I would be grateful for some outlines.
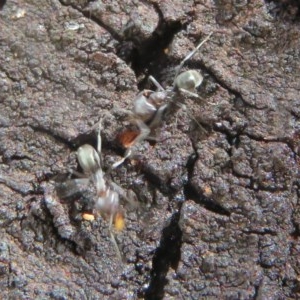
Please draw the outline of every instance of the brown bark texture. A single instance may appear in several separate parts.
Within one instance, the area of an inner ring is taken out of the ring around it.
[[[0,299],[294,299],[300,296],[300,214],[299,197],[300,77],[300,8],[297,1],[246,0],[144,1],[126,0],[108,1],[68,0],[7,0],[0,3]],[[124,150],[118,141],[120,133],[133,126],[127,114],[137,94],[144,89],[155,89],[148,80],[150,74],[165,88],[172,86],[176,67],[194,47],[210,33],[211,37],[184,66],[183,70],[195,69],[204,76],[203,84],[196,91],[199,96],[181,95],[177,111],[165,115],[155,133],[156,141],[146,140],[137,145],[133,156],[106,176],[138,201],[134,208],[122,201],[126,229],[114,233],[123,261],[118,256],[110,235],[108,219],[99,215],[92,221],[82,219],[82,199],[88,200],[91,194],[82,192],[66,199],[58,195],[57,186],[70,178],[70,170],[80,171],[75,154],[78,147],[86,143],[96,146],[95,124],[102,120],[102,151],[104,171],[123,156]]]

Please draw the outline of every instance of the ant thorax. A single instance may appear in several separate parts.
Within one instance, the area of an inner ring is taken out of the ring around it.
[[[155,92],[151,90],[145,90],[140,93],[137,96],[134,101],[133,106],[133,111],[134,115],[144,122],[147,123],[150,128],[152,127],[151,123],[152,124],[159,109],[161,109],[162,110],[166,108],[168,101],[168,95],[167,91],[159,91]]]

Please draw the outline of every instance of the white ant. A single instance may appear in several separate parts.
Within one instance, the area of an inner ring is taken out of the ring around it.
[[[152,129],[157,127],[161,122],[166,110],[170,109],[171,105],[182,106],[182,104],[178,102],[178,97],[183,93],[193,97],[199,98],[199,96],[194,92],[196,88],[200,86],[203,80],[203,76],[196,70],[190,70],[179,73],[185,62],[191,58],[210,37],[212,34],[211,32],[203,41],[198,44],[196,48],[183,59],[177,69],[172,87],[168,89],[164,89],[156,80],[154,77],[150,76],[149,79],[156,87],[157,91],[149,90],[144,90],[139,93],[134,100],[131,114],[134,118],[134,120],[139,128],[139,132],[131,143],[125,153],[123,158],[113,164],[112,168],[115,168],[122,164],[125,160],[133,154],[133,147],[142,141],[149,137]]]
[[[85,144],[77,149],[77,156],[78,162],[83,172],[81,173],[74,171],[69,171],[80,178],[72,179],[70,180],[78,187],[86,187],[90,186],[95,190],[96,196],[92,203],[92,207],[95,212],[109,216],[109,231],[111,239],[116,249],[119,258],[122,259],[121,254],[113,233],[113,223],[116,230],[119,231],[123,229],[124,223],[123,215],[120,208],[120,204],[119,195],[127,199],[125,191],[115,183],[105,178],[105,174],[102,169],[101,148],[102,141],[101,136],[101,120],[97,132],[97,149],[88,144]],[[93,214],[84,213],[82,216],[86,220],[93,220],[94,218]]]

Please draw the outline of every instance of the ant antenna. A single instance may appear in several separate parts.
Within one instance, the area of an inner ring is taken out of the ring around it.
[[[176,79],[185,62],[187,61],[195,55],[195,54],[206,41],[208,41],[213,33],[212,31],[203,41],[198,44],[196,48],[192,51],[182,60],[180,64],[177,68],[177,70],[174,78]]]

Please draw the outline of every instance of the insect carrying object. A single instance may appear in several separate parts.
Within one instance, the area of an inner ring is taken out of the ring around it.
[[[93,221],[96,215],[101,214],[109,217],[109,231],[111,239],[116,249],[119,258],[122,257],[113,232],[113,224],[118,232],[124,228],[124,217],[121,208],[119,195],[126,198],[126,192],[120,187],[112,181],[108,179],[102,169],[101,144],[102,144],[101,133],[101,120],[97,132],[97,149],[87,143],[77,149],[77,156],[78,162],[82,170],[82,174],[76,171],[70,171],[79,178],[70,179],[68,185],[72,185],[83,192],[90,191],[93,197],[89,198],[87,205],[93,213],[87,212],[82,213],[82,219],[88,221]]]

